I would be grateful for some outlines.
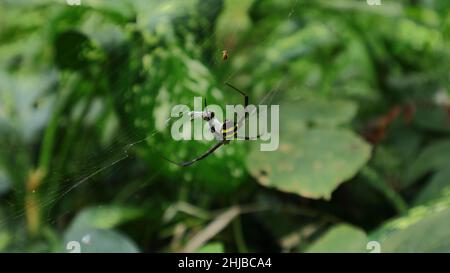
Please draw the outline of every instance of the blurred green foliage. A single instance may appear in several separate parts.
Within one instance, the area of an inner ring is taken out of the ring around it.
[[[379,241],[381,252],[449,252],[450,122],[450,2],[443,0],[382,0],[383,6],[372,6],[361,0],[245,0],[163,0],[108,1],[81,0],[81,5],[69,5],[63,0],[0,1],[0,211],[0,252],[61,252],[77,250],[84,252],[234,252],[282,251],[287,252],[369,252],[368,241]],[[260,152],[258,142],[232,142],[204,160],[188,168],[180,168],[161,159],[159,153],[178,160],[187,160],[202,153],[212,145],[209,141],[174,141],[164,125],[172,107],[178,104],[193,106],[193,96],[204,96],[210,104],[238,104],[241,99],[224,85],[229,82],[250,94],[250,102],[256,104],[273,90],[271,104],[280,104],[280,146],[276,152]],[[229,60],[222,60],[222,49],[229,52]]]

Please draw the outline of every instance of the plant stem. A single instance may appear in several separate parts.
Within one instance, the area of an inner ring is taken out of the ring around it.
[[[87,100],[82,110],[80,115],[76,121],[73,125],[68,126],[68,131],[65,136],[61,146],[61,151],[62,150],[58,159],[58,163],[55,168],[58,172],[49,182],[48,180],[49,185],[48,192],[48,200],[53,200],[56,196],[60,187],[60,182],[63,177],[62,173],[65,165],[70,151],[73,146],[74,141],[84,120],[91,107],[93,101],[92,99],[92,95],[88,95]],[[47,213],[51,212],[50,211],[52,206],[48,206]]]
[[[61,114],[66,107],[68,102],[71,100],[73,93],[72,89],[68,94],[62,96],[58,102],[57,100],[57,105],[54,110],[51,117],[49,124],[44,132],[44,136],[42,144],[40,151],[40,155],[38,165],[40,170],[44,172],[44,176],[48,172],[50,165],[51,158],[55,139]]]
[[[241,217],[239,216],[237,216],[232,223],[233,227],[233,231],[237,248],[239,253],[248,253],[248,249],[246,245],[242,229],[241,221]]]
[[[391,188],[387,184],[380,176],[377,172],[370,167],[366,166],[361,170],[361,174],[365,177],[367,182],[374,188],[381,192],[392,204],[397,211],[397,212],[401,214],[405,212],[408,208],[408,206],[401,196]]]
[[[69,90],[69,93],[63,95],[57,99],[56,106],[52,113],[49,124],[45,130],[39,157],[38,166],[35,172],[40,173],[41,176],[40,181],[47,180],[53,151],[54,144],[61,114],[67,106],[67,105],[71,100],[74,94],[74,90]],[[42,194],[37,194],[41,185],[39,182],[33,189],[32,196],[30,196],[28,192],[25,201],[26,211],[30,216],[27,221],[30,228],[29,229],[31,235],[34,235],[40,228],[41,219],[42,213],[39,206],[41,200]],[[60,80],[64,82],[64,79]]]

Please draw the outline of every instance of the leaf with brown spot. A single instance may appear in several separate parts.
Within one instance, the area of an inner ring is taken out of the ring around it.
[[[342,183],[354,176],[361,167],[365,165],[370,156],[371,148],[365,141],[351,131],[342,129],[313,129],[296,135],[282,135],[280,142],[294,148],[289,152],[280,151],[266,152],[259,151],[259,145],[254,146],[247,160],[247,165],[250,172],[262,185],[275,188],[281,191],[298,194],[302,196],[316,199],[321,198],[329,199],[333,191]],[[261,173],[268,174],[261,177]],[[296,155],[301,152],[301,157]]]

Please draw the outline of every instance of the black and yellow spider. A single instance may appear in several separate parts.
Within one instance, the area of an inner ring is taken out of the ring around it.
[[[191,120],[198,118],[202,118],[204,120],[208,122],[209,129],[214,136],[214,139],[218,142],[203,154],[200,156],[190,161],[182,162],[176,162],[165,157],[164,158],[168,161],[182,167],[186,167],[191,165],[205,158],[211,154],[220,147],[229,143],[233,139],[251,140],[255,139],[259,139],[260,136],[258,135],[254,138],[247,137],[239,138],[237,133],[239,127],[240,129],[245,119],[249,116],[249,112],[247,108],[249,100],[248,96],[242,91],[230,84],[226,83],[227,86],[240,93],[244,98],[244,108],[245,112],[244,116],[238,122],[234,122],[229,120],[225,120],[224,122],[220,122],[215,116],[214,112],[207,110],[207,106],[206,99],[204,101],[204,111],[193,111],[188,113],[190,116]]]

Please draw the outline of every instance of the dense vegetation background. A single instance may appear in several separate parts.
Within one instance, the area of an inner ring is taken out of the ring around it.
[[[35,0],[3,1],[0,8],[0,251],[83,251],[171,252],[186,251],[232,252],[377,251],[377,241],[382,252],[450,252],[450,119],[449,80],[450,2],[445,0],[381,0],[382,6],[369,6],[365,0],[272,0],[217,0],[119,1],[81,0],[81,5],[69,5],[64,1]],[[162,124],[175,104],[192,105],[194,96],[202,96],[219,105],[240,103],[241,98],[225,88],[226,81],[248,92],[253,104],[273,90],[271,103],[280,105],[280,148],[274,152],[259,152],[259,143],[233,142],[191,168],[180,168],[160,159],[159,153],[180,159],[189,159],[212,146],[208,141],[172,141]],[[228,60],[222,61],[222,49],[229,52]]]

